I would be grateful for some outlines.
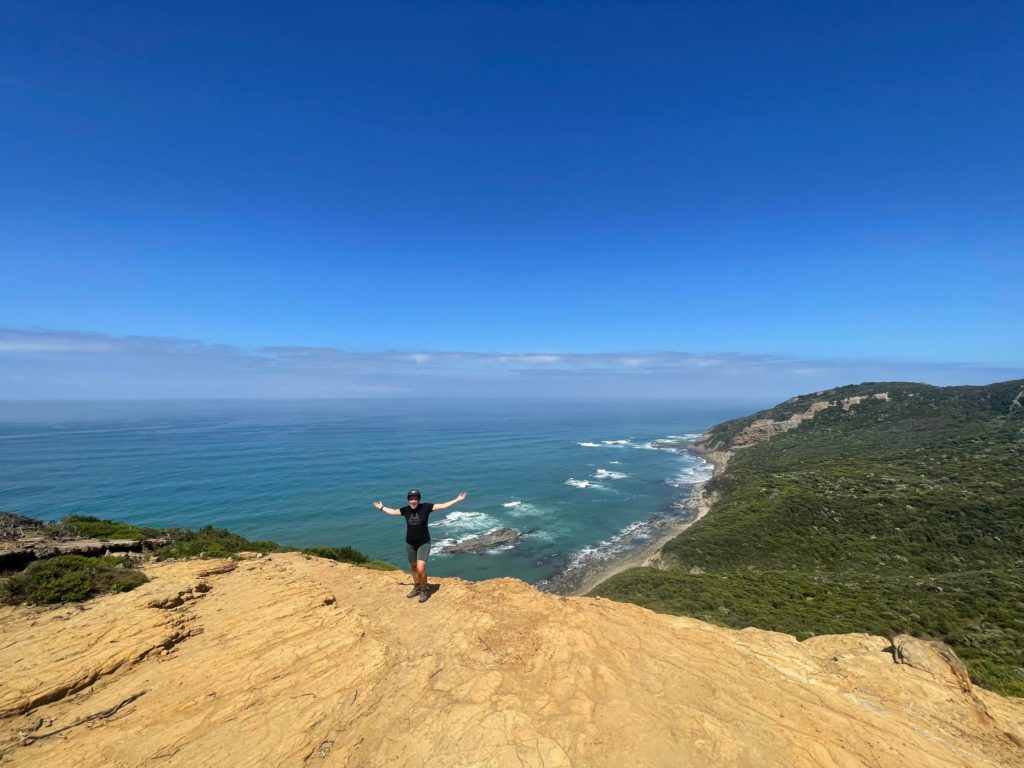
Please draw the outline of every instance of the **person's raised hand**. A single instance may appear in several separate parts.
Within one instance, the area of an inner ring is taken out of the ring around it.
[[[467,496],[466,492],[465,491],[461,491],[456,498],[456,501],[459,502],[463,501]]]
[[[373,506],[379,510],[382,510],[384,506],[382,501],[373,501]]]

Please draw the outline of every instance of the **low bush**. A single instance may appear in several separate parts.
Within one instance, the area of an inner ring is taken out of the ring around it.
[[[115,539],[138,540],[158,536],[162,532],[157,529],[141,527],[124,523],[101,519],[96,517],[72,515],[64,518],[55,526],[61,536],[75,536],[105,540]]]
[[[348,546],[342,547],[315,547],[302,550],[306,554],[342,562],[357,564],[365,564],[370,560],[366,555],[353,548]]]
[[[130,591],[148,580],[144,574],[137,570],[126,566],[123,559],[115,557],[92,558],[75,555],[66,555],[32,563],[21,573],[0,581],[0,600],[10,603],[51,604],[81,601],[100,594]]]
[[[368,561],[358,564],[362,567],[374,570],[387,571],[392,571],[399,570],[397,567],[389,563],[381,561]]]
[[[170,544],[157,550],[154,557],[158,560],[166,560],[195,557],[208,558],[223,558],[235,556],[240,552],[251,552],[268,553],[278,551],[295,551],[294,548],[283,547],[272,541],[252,541],[224,529],[206,526],[196,531],[189,529],[168,529],[165,533],[171,540]]]

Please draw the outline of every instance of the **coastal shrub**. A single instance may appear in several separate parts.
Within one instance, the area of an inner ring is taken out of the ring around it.
[[[148,580],[144,574],[137,570],[126,566],[123,559],[115,557],[92,558],[75,555],[65,555],[47,560],[33,562],[23,572],[0,581],[0,597],[4,602],[17,603],[50,604],[81,601],[98,594],[130,591]]]
[[[370,559],[364,554],[353,548],[348,546],[342,547],[315,547],[302,550],[306,554],[342,562],[356,564],[366,564]]]
[[[362,567],[374,570],[387,571],[392,571],[399,570],[398,568],[390,563],[379,561],[367,561],[359,564]]]
[[[124,523],[101,519],[91,516],[85,516],[71,515],[64,518],[56,526],[61,536],[72,536],[105,540],[115,539],[138,540],[157,536],[161,533],[158,529],[141,527]]]
[[[369,559],[366,555],[349,546],[337,547],[317,547],[300,550],[294,547],[285,546],[269,540],[251,540],[227,530],[206,526],[196,531],[189,529],[170,529],[163,532],[172,542],[157,550],[154,557],[158,560],[165,560],[196,557],[207,558],[234,558],[241,552],[254,552],[261,553],[302,551],[306,554],[359,565],[367,564]]]
[[[223,558],[235,556],[240,552],[252,552],[267,553],[281,551],[296,551],[292,547],[283,547],[272,541],[252,541],[224,529],[206,526],[196,531],[189,529],[168,529],[165,533],[171,541],[169,545],[162,547],[155,552],[156,560],[165,560],[196,557],[207,558]]]

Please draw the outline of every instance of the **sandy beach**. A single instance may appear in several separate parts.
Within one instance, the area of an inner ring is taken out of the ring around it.
[[[607,579],[630,568],[656,566],[660,560],[662,548],[669,541],[703,518],[712,509],[714,497],[705,491],[707,480],[691,486],[689,497],[679,502],[679,506],[690,512],[677,519],[667,520],[657,529],[657,535],[644,545],[619,556],[561,574],[544,587],[544,591],[565,595],[580,596],[585,595]],[[697,454],[712,466],[712,477],[717,476],[725,467],[731,454],[726,452],[710,452],[703,450],[699,444],[688,443],[680,448]]]

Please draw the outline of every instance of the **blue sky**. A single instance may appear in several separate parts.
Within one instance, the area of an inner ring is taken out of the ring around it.
[[[508,355],[559,355],[567,382],[588,366],[617,366],[615,393],[665,394],[625,358],[773,362],[778,394],[878,377],[965,383],[1024,375],[1020,304],[1024,286],[1024,15],[1020,3],[308,3],[7,3],[0,10],[0,329],[0,396],[201,396],[302,396],[391,391],[396,352],[428,355],[438,378],[466,376],[465,359],[488,360],[509,380]],[[345,378],[320,355],[271,387],[212,363],[209,349],[261,360],[282,347],[357,356],[366,380]],[[141,338],[160,354],[118,379],[106,374],[113,353],[138,356]],[[697,397],[724,391],[721,379],[693,377],[679,391]],[[200,373],[170,350],[205,350]]]

